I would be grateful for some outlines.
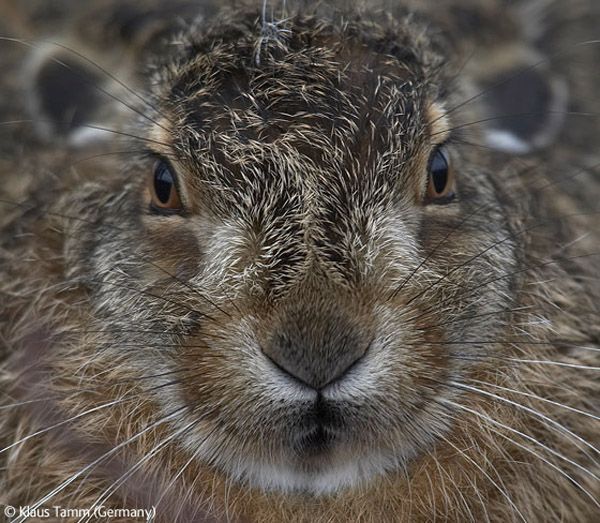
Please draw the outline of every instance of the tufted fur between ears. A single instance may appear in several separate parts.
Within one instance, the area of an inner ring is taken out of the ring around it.
[[[487,146],[500,151],[517,155],[528,154],[552,145],[560,135],[569,106],[567,81],[553,68],[552,60],[530,46],[526,46],[520,41],[511,45],[484,45],[469,67],[476,78],[477,97],[482,107],[481,122]],[[90,63],[56,45],[42,44],[33,53],[27,69],[28,104],[31,115],[38,123],[36,127],[41,137],[49,141],[63,140],[75,146],[96,142],[110,137],[110,133],[97,129],[118,111],[126,111],[114,98],[127,99],[128,94],[117,84]],[[134,76],[146,51],[169,36],[167,20],[176,14],[179,20],[189,22],[199,15],[198,7],[185,0],[179,0],[172,6],[161,3],[144,7],[130,2],[123,2],[111,16],[98,15],[96,33],[88,38],[92,52],[74,49],[100,62],[99,56],[112,61],[104,67],[135,88]],[[99,39],[107,43],[102,50]],[[124,45],[130,51],[122,53]],[[104,57],[108,48],[111,56]],[[115,63],[115,54],[120,57]]]

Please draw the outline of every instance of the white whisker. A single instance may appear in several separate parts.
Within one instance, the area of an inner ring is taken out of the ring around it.
[[[535,394],[523,391],[512,389],[489,383],[479,380],[472,379],[471,381],[479,383],[483,385],[491,386],[495,388],[520,395],[526,396],[537,400],[557,406],[581,415],[589,417],[598,421],[600,421],[600,416],[597,416],[585,411],[566,405],[562,403],[545,398]]]
[[[516,407],[530,413],[551,424],[556,428],[564,432],[595,452],[600,453],[598,449],[582,437],[568,429],[558,422],[534,409],[498,395],[485,391],[479,388],[460,383],[451,380],[450,384],[462,389],[467,390],[493,398],[502,402]],[[599,462],[592,460],[596,465]]]
[[[526,523],[528,522],[516,505],[505,489],[500,487],[496,481],[484,470],[482,466],[455,445],[447,438],[443,436],[439,436],[442,440],[456,450],[462,457],[468,461],[478,469],[491,483],[498,491],[507,501],[511,507],[518,515],[523,522]]]
[[[99,497],[89,508],[89,512],[87,517],[85,520],[87,523],[93,517],[95,508],[99,506],[105,501],[124,483],[150,459],[173,440],[188,430],[195,425],[199,423],[199,420],[194,420],[171,434],[156,445],[146,454],[132,467],[124,474],[122,475],[105,490]],[[78,523],[82,523],[84,515],[81,517]]]
[[[72,475],[35,503],[31,505],[31,510],[35,511],[71,484],[81,476],[93,468],[104,460],[118,452],[118,451],[157,427],[179,416],[181,411],[185,410],[187,407],[182,407],[148,426],[144,429],[125,441],[117,445],[97,459],[92,462],[76,473]],[[24,523],[29,517],[25,514],[16,518],[12,523]]]
[[[475,410],[450,400],[440,399],[439,401],[444,403],[457,409],[465,411],[476,416],[481,419],[528,440],[559,458],[567,462],[598,481],[600,480],[596,475],[589,471],[579,464],[569,459],[530,436]],[[562,469],[530,448],[506,436],[498,431],[494,431],[496,434],[529,453],[537,457],[549,466],[558,472],[575,485],[591,499],[595,505],[600,508],[600,504],[596,498],[584,487],[571,476]]]

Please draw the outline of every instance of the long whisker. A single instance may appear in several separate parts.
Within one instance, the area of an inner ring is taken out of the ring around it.
[[[421,318],[426,316],[430,313],[440,311],[443,304],[451,303],[458,298],[463,299],[472,295],[489,285],[510,277],[536,269],[542,268],[560,263],[561,261],[578,259],[596,256],[600,256],[600,252],[588,253],[565,258],[561,260],[552,260],[533,265],[529,265],[517,270],[504,273],[499,276],[470,287],[461,290],[459,294],[437,302],[434,306],[425,308],[420,314],[409,319],[412,321],[416,321]]]
[[[141,260],[156,268],[176,281],[190,289],[197,295],[221,312],[230,318],[232,316],[225,311],[198,289],[187,281],[180,278],[158,264],[141,255],[138,251],[134,254]],[[95,225],[95,223],[87,219],[77,216],[46,210],[44,212],[48,215],[81,222],[86,224]],[[27,205],[23,203],[0,199],[0,203],[28,209]],[[112,224],[104,225],[112,231],[125,231],[125,229],[116,226]],[[233,301],[229,299],[230,303],[234,305]]]
[[[514,74],[495,83],[487,88],[468,98],[445,112],[445,116],[452,114],[453,113],[487,94],[502,86],[547,63],[561,56],[566,54],[576,48],[599,44],[600,40],[590,40],[588,41],[580,42],[560,51],[560,52],[540,60],[533,64],[525,67],[521,69]],[[444,116],[441,116],[436,119],[438,120]]]
[[[466,215],[459,223],[451,228],[440,241],[436,243],[432,250],[428,252],[421,262],[409,274],[403,281],[400,286],[393,291],[388,299],[390,300],[395,298],[414,276],[432,257],[438,250],[453,234],[457,232],[473,218],[481,212],[490,207],[490,204],[484,204],[477,207]],[[556,180],[552,181],[538,189],[538,193],[559,184],[569,181],[586,172],[600,167],[600,162],[589,167],[577,169],[574,173]]]
[[[481,465],[480,465],[465,452],[460,449],[455,445],[446,437],[442,435],[439,435],[440,439],[457,451],[462,457],[468,461],[479,470],[507,501],[511,507],[518,515],[523,522],[526,523],[528,522],[509,495],[505,488],[500,487],[500,485],[485,471]]]
[[[539,341],[523,339],[500,339],[496,340],[476,340],[454,341],[427,341],[427,344],[448,346],[475,345],[513,345],[518,347],[519,345],[532,346],[539,346],[554,347],[558,345],[571,348],[591,351],[596,352],[600,352],[600,348],[592,347],[573,342],[569,342],[559,339],[552,341]],[[406,346],[422,346],[423,342],[407,342]]]
[[[80,127],[84,127],[90,129],[122,136],[154,144],[160,145],[165,148],[171,149],[170,145],[164,142],[147,137],[143,137],[127,132],[89,124],[80,124]],[[23,119],[0,122],[0,126],[4,126],[28,124],[34,124],[39,122],[46,123],[56,123],[48,119],[38,118],[36,119]]]
[[[65,420],[60,421],[26,436],[1,449],[0,450],[0,454],[1,454],[29,440],[69,424],[77,420],[94,413],[114,406],[123,404],[132,401],[139,401],[139,395],[137,391],[122,398],[120,398],[89,409]],[[180,384],[182,380],[180,379],[155,386],[146,392],[151,392],[175,385]]]
[[[177,374],[183,374],[180,378],[154,387],[143,392],[153,392],[162,388],[173,386],[195,378],[201,377],[203,373],[195,373],[188,376],[179,369],[174,370],[148,375],[111,381],[111,386],[115,386],[136,383],[143,381],[171,376]],[[136,391],[136,397],[134,398],[128,395],[108,404],[102,405],[56,424],[57,426],[47,427],[38,433],[27,436],[27,439],[59,427],[93,412],[119,404],[125,403],[139,398]],[[56,402],[64,398],[59,395],[50,396],[44,395],[45,396],[33,399],[4,405],[0,405],[0,410],[15,409],[27,405],[38,403]],[[106,389],[106,382],[102,380],[97,387],[92,387],[88,385],[83,388],[79,388],[70,393],[72,399],[74,395],[88,393],[93,393]],[[19,440],[10,447],[17,445],[26,440]],[[98,376],[94,376],[88,383],[93,381]],[[1,453],[11,447],[7,448],[0,450]]]
[[[453,401],[441,398],[439,401],[457,409],[467,412],[490,424],[500,427],[531,442],[535,445],[547,451],[556,457],[567,462],[596,480],[600,480],[597,476],[579,464],[564,456],[532,437],[528,435],[475,410]],[[506,436],[499,431],[493,430],[496,434],[529,453],[535,456],[554,469],[575,485],[591,499],[594,504],[600,508],[600,504],[591,493],[571,476],[562,469],[544,457],[534,450]]]
[[[454,267],[449,271],[426,287],[421,291],[407,301],[406,306],[410,304],[450,276],[492,250],[502,245],[506,242],[542,226],[548,223],[556,223],[571,217],[599,214],[598,210],[589,212],[567,214],[551,219],[539,221],[529,226],[507,235],[501,239],[494,242],[477,254],[470,257],[465,261]]]
[[[488,386],[508,392],[524,396],[559,407],[584,416],[589,417],[600,422],[600,416],[597,416],[590,413],[556,401],[531,393],[524,391],[509,388],[475,379],[471,379],[470,381],[484,386]]]
[[[595,452],[600,454],[600,450],[583,438],[565,427],[555,420],[532,408],[511,400],[502,396],[489,392],[479,388],[455,381],[450,381],[449,384],[458,388],[486,396],[515,407],[531,414],[554,426],[555,428],[564,433],[567,434]],[[595,464],[599,463],[592,459]]]
[[[520,307],[510,308],[509,307],[495,310],[489,312],[472,315],[460,316],[454,319],[445,321],[422,327],[417,328],[416,330],[421,331],[428,331],[434,328],[445,326],[481,318],[492,316],[500,314],[506,314],[524,311],[530,308],[526,306],[518,306]]]
[[[177,301],[155,293],[123,284],[124,283],[116,283],[92,279],[82,279],[80,283],[92,283],[111,286],[129,290],[137,293],[143,295],[171,304],[202,316],[218,324],[215,319],[215,318],[192,307],[182,302]]]
[[[42,506],[88,471],[91,470],[100,463],[118,452],[123,448],[140,438],[157,427],[172,420],[177,418],[181,412],[187,409],[187,407],[181,407],[162,417],[157,421],[152,423],[133,436],[121,443],[117,445],[64,481],[43,497],[32,505],[32,510],[35,511]],[[23,523],[28,519],[27,514],[22,514],[13,521],[13,523]]]
[[[57,423],[28,435],[1,449],[0,450],[0,454],[1,454],[31,439],[51,431],[55,429],[70,423],[85,416],[109,407],[120,404],[128,400],[119,399],[104,404],[85,411],[84,412],[70,418]],[[139,400],[139,397],[135,398]]]
[[[532,365],[532,364],[564,367],[590,371],[596,371],[600,370],[600,367],[569,363],[565,362],[549,360],[543,360],[523,359],[507,357],[495,356],[491,355],[479,356],[453,355],[452,358],[459,360],[474,362],[483,362],[496,361]]]
[[[79,522],[90,521],[94,514],[94,509],[105,501],[138,470],[149,460],[157,454],[172,441],[187,431],[200,423],[201,419],[196,419],[166,437],[156,445],[124,474],[119,477],[110,487],[106,489],[90,507],[89,513],[84,521],[84,516],[78,520]]]
[[[73,168],[78,166],[83,163],[91,161],[96,159],[103,158],[111,156],[128,155],[139,154],[147,152],[143,149],[129,149],[131,150],[114,151],[110,151],[89,156],[79,159],[69,164],[66,168]]]
[[[551,114],[557,114],[569,116],[592,117],[598,117],[600,114],[589,112],[567,111],[553,111],[549,110],[547,111],[525,112],[509,114],[503,114],[485,118],[470,122],[462,123],[448,129],[431,134],[434,136],[444,134],[466,128],[476,125],[496,121],[500,121],[508,119],[516,119],[514,118]]]
[[[135,113],[153,123],[162,129],[168,131],[167,129],[154,119],[138,109],[108,91],[102,87],[88,80],[83,74],[79,73],[70,66],[59,59],[51,56],[50,60],[70,71],[84,82],[105,95],[118,102]],[[164,118],[165,116],[155,107],[145,100],[137,93],[105,69],[87,57],[71,48],[55,42],[39,41],[42,43],[53,45],[66,51],[76,56],[100,71],[127,91],[143,103],[158,113]],[[39,49],[39,45],[27,40],[11,37],[4,37],[0,36],[0,41],[19,43],[20,44],[35,49]]]
[[[87,278],[77,277],[71,279],[62,281],[59,285],[62,287],[66,285],[75,284],[79,284],[88,285],[93,284],[102,285],[129,290],[137,295],[141,295],[153,298],[159,301],[173,305],[178,308],[183,309],[198,315],[211,321],[217,325],[223,325],[209,314],[201,311],[185,303],[148,291],[127,285],[123,283]],[[157,334],[170,335],[177,334],[177,332],[167,331],[161,331]],[[119,344],[116,342],[101,342],[101,344],[110,344],[110,346]],[[218,338],[217,334],[207,334],[214,338]],[[153,345],[150,343],[139,346],[145,346],[149,347]],[[167,344],[155,345],[153,346],[168,346]],[[185,330],[178,333],[181,334],[186,334]],[[208,297],[206,300],[212,304]],[[103,331],[105,332],[112,333],[112,331]],[[175,276],[174,279],[178,280]],[[110,268],[107,272],[110,272]]]
[[[600,371],[600,367],[583,365],[579,364],[574,364],[565,362],[561,362],[545,360],[526,359],[510,358],[503,358],[507,361],[515,362],[520,363],[535,364],[556,366],[586,370]]]
[[[109,342],[101,342],[98,346],[126,348],[137,349],[146,347],[153,348],[169,348],[186,350],[184,349],[207,349],[207,344],[194,344],[160,343],[131,343]],[[223,337],[219,337],[216,339],[224,339]],[[211,332],[206,335],[212,336]]]

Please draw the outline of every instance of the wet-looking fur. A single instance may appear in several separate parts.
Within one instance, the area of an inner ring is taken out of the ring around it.
[[[598,64],[599,48],[556,29],[557,52],[520,19],[530,7],[543,9],[545,24],[564,13],[551,2],[462,1],[405,2],[389,5],[282,5],[270,10],[246,3],[218,10],[208,2],[96,2],[79,12],[45,14],[48,28],[63,39],[6,40],[5,71],[16,71],[0,88],[17,102],[0,106],[3,121],[33,119],[30,126],[6,129],[8,154],[1,161],[0,319],[0,505],[73,508],[157,506],[156,521],[366,521],[463,521],[592,522],[599,514],[598,276],[597,151],[597,78],[579,72]],[[443,145],[456,178],[456,198],[438,205],[426,199],[430,158]],[[149,187],[158,161],[167,162],[175,176],[183,212],[163,214],[152,207]],[[576,1],[580,14],[569,29],[581,36],[596,13],[592,3]],[[40,13],[14,7],[8,12],[37,37]]]

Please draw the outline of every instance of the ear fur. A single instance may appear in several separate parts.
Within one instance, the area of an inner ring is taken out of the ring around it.
[[[567,82],[553,71],[545,57],[531,50],[507,47],[491,56],[478,81],[478,87],[485,93],[482,98],[483,106],[483,115],[487,145],[498,150],[515,154],[526,154],[552,145],[558,137],[563,126],[568,109],[569,101]]]
[[[49,44],[37,47],[29,62],[25,76],[28,109],[36,130],[42,138],[51,141],[81,141],[82,136],[87,141],[100,139],[100,132],[85,126],[100,123],[101,114],[112,101],[101,90],[106,88],[106,79],[89,64],[57,46]]]

